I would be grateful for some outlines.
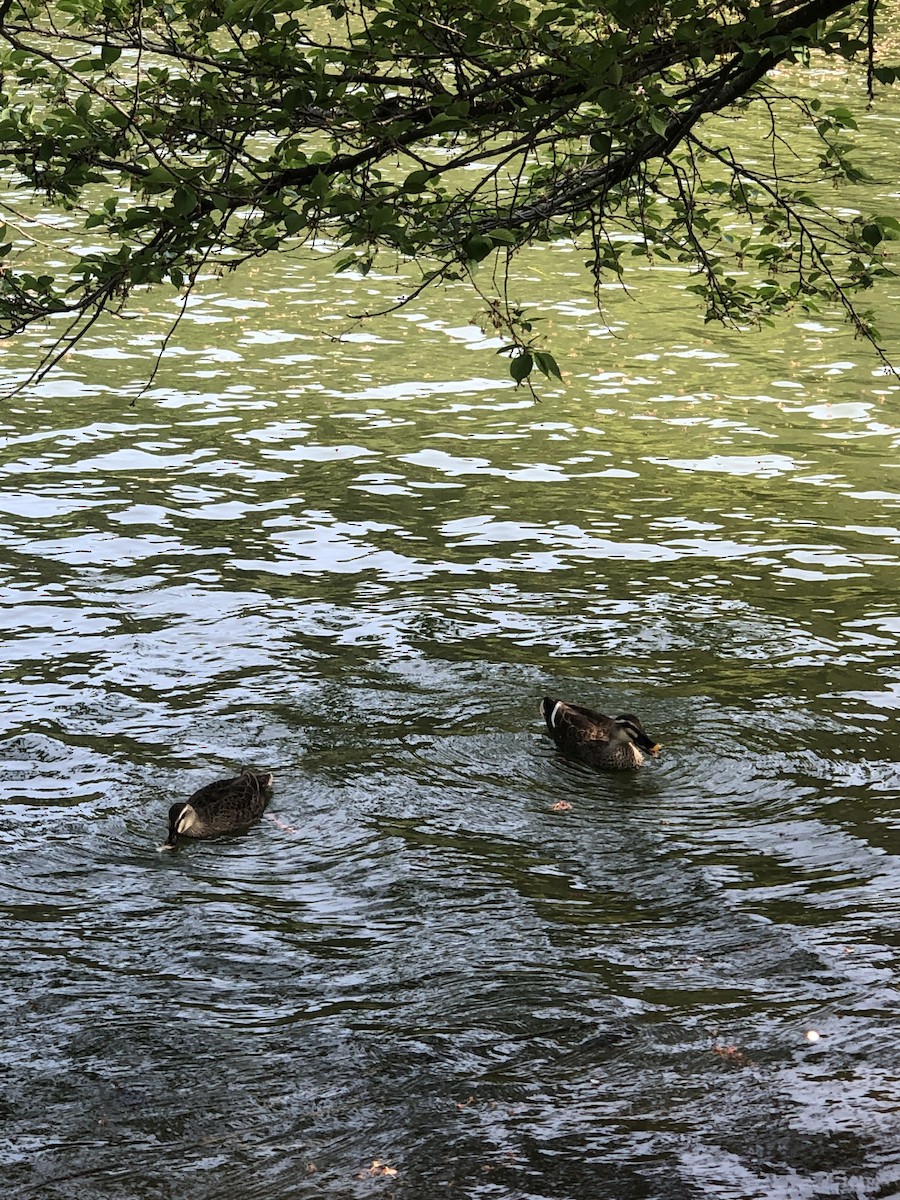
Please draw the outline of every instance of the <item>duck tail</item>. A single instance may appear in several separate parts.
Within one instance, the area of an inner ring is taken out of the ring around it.
[[[252,781],[252,785],[259,791],[271,791],[274,781],[274,775],[271,773],[259,773],[254,771],[250,768],[246,766],[242,768],[241,777]]]

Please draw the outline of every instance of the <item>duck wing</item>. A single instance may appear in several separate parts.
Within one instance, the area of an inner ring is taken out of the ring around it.
[[[240,782],[241,777],[231,777],[227,779],[217,780],[205,785],[197,790],[189,797],[187,802],[198,812],[205,810],[230,795],[236,784]]]
[[[245,769],[239,776],[207,784],[192,795],[188,801],[204,823],[222,831],[251,823],[260,817],[266,808],[271,793],[272,775],[265,773],[258,774]]]
[[[244,769],[239,779],[242,785],[241,792],[243,803],[249,811],[252,819],[258,819],[264,811],[270,798],[273,781],[273,776],[269,773],[255,773]]]
[[[556,742],[579,742],[587,740],[595,740],[608,741],[614,722],[608,717],[592,710],[557,699],[545,697],[542,703],[542,712],[550,734]]]

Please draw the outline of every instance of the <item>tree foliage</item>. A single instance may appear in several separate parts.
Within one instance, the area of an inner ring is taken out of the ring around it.
[[[339,268],[366,271],[380,254],[420,263],[421,287],[465,277],[480,292],[490,322],[507,337],[514,380],[559,372],[506,287],[510,260],[528,243],[576,238],[596,286],[621,277],[633,255],[688,264],[710,320],[759,321],[790,305],[841,304],[860,334],[878,338],[853,296],[886,270],[881,244],[900,230],[892,216],[848,219],[833,211],[821,183],[861,178],[847,154],[853,115],[793,90],[810,55],[862,61],[861,80],[893,83],[894,69],[875,66],[875,3],[798,0],[546,0],[305,0],[0,0],[0,168],[9,185],[0,287],[0,335],[11,336],[37,323],[62,331],[35,374],[46,372],[104,311],[122,311],[136,288],[165,283],[187,293],[202,270],[233,267],[298,240],[327,239]],[[76,226],[52,271],[41,262],[47,251],[26,230],[36,208],[63,207]],[[743,163],[729,146],[736,112],[757,105],[767,126],[766,154]],[[778,64],[797,64],[797,70],[773,75]]]

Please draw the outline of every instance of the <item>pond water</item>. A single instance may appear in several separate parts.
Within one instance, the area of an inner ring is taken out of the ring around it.
[[[430,295],[394,320],[351,327],[346,318],[397,293],[397,277],[332,278],[324,261],[289,257],[206,287],[190,308],[151,392],[130,406],[173,305],[160,293],[142,323],[111,322],[57,373],[0,411],[0,865],[4,1195],[22,1200],[297,1200],[372,1196],[493,1200],[884,1197],[900,1195],[900,1046],[896,1037],[900,870],[896,714],[900,699],[900,416],[897,384],[836,321],[800,321],[746,335],[703,326],[675,271],[645,268],[628,298],[611,289],[605,320],[593,312],[577,252],[559,245],[522,260],[521,295],[541,310],[567,385],[515,390],[463,291]],[[542,731],[537,705],[544,694],[640,716],[665,749],[642,773],[604,776],[561,760]],[[275,772],[270,817],[244,835],[160,851],[168,804],[245,763]],[[900,359],[895,285],[878,296],[885,342]],[[891,160],[897,118],[882,107],[866,130]],[[35,347],[7,346],[1,369],[13,379]]]

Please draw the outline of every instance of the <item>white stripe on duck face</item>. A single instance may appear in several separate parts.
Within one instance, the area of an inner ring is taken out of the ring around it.
[[[563,702],[561,700],[556,702],[552,710],[550,720],[551,726],[555,726],[557,722],[557,716],[563,706]]]
[[[178,820],[177,829],[177,833],[181,834],[185,833],[196,824],[197,820],[196,810],[190,804],[186,804]]]

